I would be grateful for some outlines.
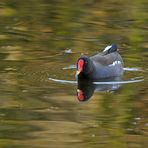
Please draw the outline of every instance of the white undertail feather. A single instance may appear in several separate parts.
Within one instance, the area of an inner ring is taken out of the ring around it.
[[[104,52],[108,51],[112,46],[113,45],[110,45],[106,47],[105,48],[103,51]]]

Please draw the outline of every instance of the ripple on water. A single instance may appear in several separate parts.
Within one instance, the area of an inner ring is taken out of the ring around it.
[[[132,79],[134,80],[120,81],[115,81],[101,82],[93,82],[93,84],[101,84],[99,85],[103,84],[101,85],[108,84],[122,84],[135,83],[144,81],[144,79],[135,79],[135,81],[133,77]],[[60,83],[66,83],[69,84],[67,83],[72,84],[77,84],[77,81],[63,80],[51,78],[49,78],[49,80]]]
[[[93,84],[122,84],[135,83],[144,81],[143,76],[139,76],[141,77],[134,77],[128,80],[122,81],[111,81],[105,82],[107,81],[103,82],[93,82]],[[49,79],[48,77],[49,80],[60,83],[66,83],[73,84],[77,84],[77,81],[68,80],[56,79],[50,77]],[[129,68],[130,67],[125,67],[124,70],[125,71],[133,72],[138,71],[144,71],[140,68],[137,68],[133,67]],[[67,70],[76,69],[76,65],[69,65],[71,66],[64,67],[63,70]]]

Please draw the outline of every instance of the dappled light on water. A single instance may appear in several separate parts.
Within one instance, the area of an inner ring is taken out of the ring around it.
[[[0,148],[6,148],[10,147],[19,148],[50,148],[109,148],[147,148],[148,123],[147,122],[147,107],[148,89],[147,85],[148,65],[147,59],[148,55],[147,30],[147,12],[148,0],[141,0],[131,1],[127,0],[121,1],[117,0],[101,1],[96,1],[92,0],[86,1],[71,1],[63,0],[59,1],[31,0],[1,0],[0,3],[0,98]],[[79,82],[75,80],[75,65],[78,58],[82,55],[92,56],[101,51],[108,45],[116,43],[119,48],[119,52],[124,60],[124,74],[122,78],[117,80],[103,80],[99,82]]]

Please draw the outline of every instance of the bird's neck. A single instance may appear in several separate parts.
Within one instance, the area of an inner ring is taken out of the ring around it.
[[[85,75],[89,76],[87,77],[91,77],[91,76],[95,70],[95,66],[96,68],[95,64],[96,66],[95,62],[90,59],[89,58],[87,70],[85,71]]]

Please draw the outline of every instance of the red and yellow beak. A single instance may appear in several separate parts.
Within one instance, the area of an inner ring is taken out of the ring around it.
[[[76,69],[78,69],[76,73],[76,75],[78,75],[82,72],[84,63],[84,60],[82,59],[81,58],[78,62],[78,68]]]
[[[80,69],[76,71],[76,75],[79,75],[80,74],[82,70]]]
[[[81,71],[76,71],[76,75],[79,75]]]

